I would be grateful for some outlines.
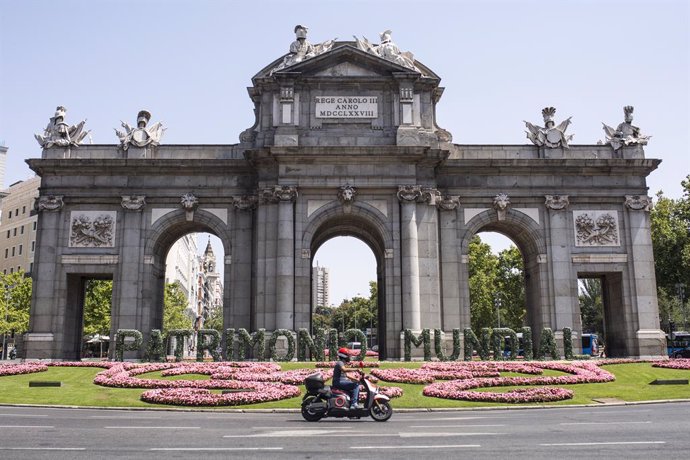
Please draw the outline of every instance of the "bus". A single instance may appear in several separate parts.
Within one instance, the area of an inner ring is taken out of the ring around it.
[[[684,331],[675,331],[667,335],[667,352],[669,357],[673,357],[677,353],[681,351],[690,346],[690,332]]]

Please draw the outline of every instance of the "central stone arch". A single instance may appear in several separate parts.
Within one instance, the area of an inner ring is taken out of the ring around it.
[[[161,329],[163,324],[163,309],[166,265],[166,258],[169,250],[178,239],[190,233],[210,233],[219,238],[223,246],[224,254],[223,261],[231,260],[231,237],[227,223],[215,214],[205,210],[197,210],[191,216],[185,211],[181,209],[170,209],[155,220],[145,238],[144,253],[144,263],[141,276],[142,282],[142,299],[139,322],[142,331],[148,332],[152,329]],[[230,305],[230,295],[232,288],[231,271],[229,265],[225,263],[224,282],[224,306]]]
[[[395,337],[400,329],[395,320],[399,321],[400,312],[394,300],[396,295],[396,285],[394,273],[396,268],[394,259],[386,256],[393,252],[394,243],[391,230],[391,222],[377,209],[366,203],[342,204],[334,201],[315,211],[305,228],[302,237],[302,247],[309,248],[309,258],[302,258],[303,264],[308,261],[308,267],[302,267],[301,274],[307,269],[310,277],[314,256],[318,250],[326,241],[339,236],[349,236],[354,237],[365,243],[372,250],[377,264],[376,271],[378,291],[378,340],[380,344],[380,356],[383,360],[389,354],[386,345],[388,336]],[[303,291],[300,304],[308,303],[310,307],[308,311],[310,330],[313,305],[311,305],[311,290],[307,293]],[[305,300],[304,294],[309,295]],[[307,284],[312,287],[311,281]]]

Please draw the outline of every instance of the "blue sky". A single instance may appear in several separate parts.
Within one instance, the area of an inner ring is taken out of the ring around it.
[[[23,160],[41,155],[33,134],[41,131],[58,104],[68,108],[68,122],[76,123],[85,117],[95,143],[117,143],[113,129],[123,120],[133,123],[137,112],[145,107],[168,128],[162,142],[172,144],[236,144],[239,133],[253,123],[252,106],[245,90],[254,74],[288,50],[296,23],[309,26],[309,41],[318,42],[336,37],[349,41],[354,34],[378,42],[378,32],[391,28],[395,42],[441,76],[445,92],[438,108],[438,124],[452,133],[457,144],[525,144],[524,121],[541,122],[541,109],[547,105],[557,107],[556,122],[572,115],[574,144],[593,144],[603,137],[601,121],[614,126],[623,120],[622,106],[635,105],[635,124],[652,137],[646,149],[647,157],[663,159],[662,165],[649,177],[650,196],[662,188],[667,196],[680,197],[680,181],[690,172],[689,14],[687,0],[474,1],[277,1],[141,0],[100,0],[20,1],[0,0],[0,139],[9,148],[5,186],[32,175]],[[350,275],[338,275],[350,289],[331,293],[334,298],[368,292],[368,279],[356,280]],[[343,266],[343,251],[333,261]]]

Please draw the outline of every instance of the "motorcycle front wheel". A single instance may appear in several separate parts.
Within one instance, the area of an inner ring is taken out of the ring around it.
[[[378,422],[384,422],[388,420],[392,416],[393,410],[389,402],[387,401],[374,401],[370,411],[370,414],[373,419]]]
[[[309,405],[316,400],[316,396],[308,396],[302,401],[301,413],[303,417],[306,421],[313,422],[319,421],[323,416],[323,414],[316,413],[309,410]]]

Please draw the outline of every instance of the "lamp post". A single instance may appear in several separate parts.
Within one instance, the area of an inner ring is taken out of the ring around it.
[[[500,298],[497,294],[494,299],[495,307],[496,307],[497,321],[497,328],[501,328],[500,315],[500,310],[501,302]]]

